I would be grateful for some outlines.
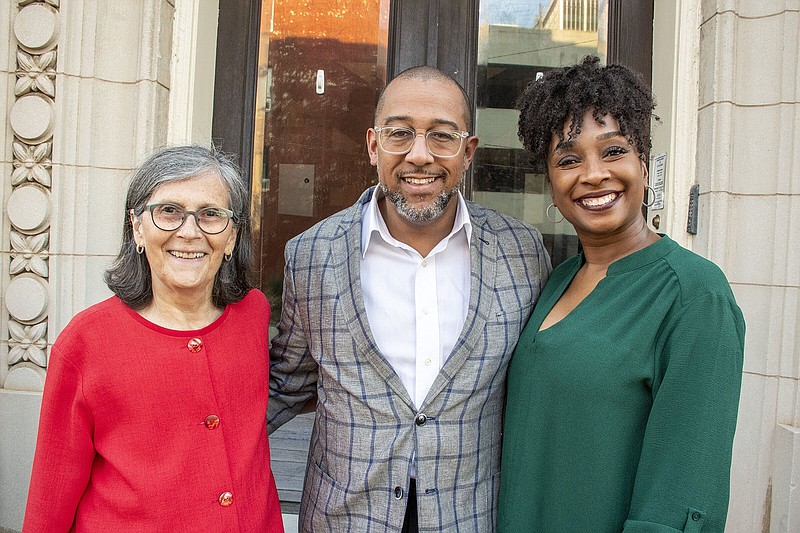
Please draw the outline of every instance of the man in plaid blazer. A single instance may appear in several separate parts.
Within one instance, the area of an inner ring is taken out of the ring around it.
[[[398,75],[382,93],[366,140],[371,162],[377,167],[379,186],[366,190],[355,205],[332,216],[287,243],[283,300],[279,330],[271,349],[271,385],[268,415],[270,432],[286,422],[316,397],[316,411],[299,518],[302,532],[492,532],[495,527],[500,466],[501,436],[507,366],[518,337],[549,274],[551,265],[537,230],[513,218],[464,200],[457,190],[478,146],[478,138],[469,135],[470,115],[466,94],[453,79],[431,67],[416,67]]]

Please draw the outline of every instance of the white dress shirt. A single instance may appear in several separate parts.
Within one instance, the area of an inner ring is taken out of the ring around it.
[[[380,189],[376,187],[371,200],[363,210],[361,282],[368,323],[380,350],[397,373],[417,407],[421,406],[430,388],[458,339],[464,325],[469,304],[470,282],[470,253],[471,225],[465,202],[460,193],[456,194],[458,203],[454,224],[450,233],[436,245],[426,257],[422,257],[416,250],[392,237],[378,207]]]

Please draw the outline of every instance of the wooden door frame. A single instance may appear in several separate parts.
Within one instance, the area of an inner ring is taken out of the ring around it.
[[[474,99],[477,49],[478,0],[470,0],[463,2],[448,0],[393,0],[390,5],[389,39],[387,65],[387,79],[391,79],[407,68],[424,65],[438,68],[452,77],[464,87],[471,99]],[[453,46],[453,43],[462,43],[464,46]]]
[[[609,29],[608,42],[608,63],[621,64],[641,74],[648,85],[652,85],[653,28],[654,0],[641,0],[634,2],[622,0],[609,0],[608,25]]]
[[[219,6],[212,128],[212,139],[216,146],[226,153],[238,155],[240,168],[249,189],[251,189],[256,89],[257,80],[256,71],[258,53],[261,0],[221,0]]]
[[[477,75],[477,32],[479,21],[479,0],[458,1],[450,0],[391,0],[387,68],[387,81],[409,67],[421,65],[434,66],[449,74],[464,87],[469,96],[474,116]],[[257,61],[261,0],[226,0],[220,1],[212,129],[212,138],[217,146],[228,153],[239,154],[242,171],[249,186],[251,181],[256,87],[255,65]],[[652,60],[652,27],[654,0],[631,2],[623,0],[609,0],[608,62],[624,64],[642,74],[647,83],[651,84]]]

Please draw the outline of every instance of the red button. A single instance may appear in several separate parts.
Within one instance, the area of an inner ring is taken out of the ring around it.
[[[219,497],[219,504],[224,507],[228,507],[228,506],[232,505],[232,493],[228,492],[223,492]]]
[[[210,415],[205,418],[204,424],[208,429],[212,430],[219,426],[220,422],[220,420],[218,416],[214,415]]]
[[[201,339],[197,338],[193,338],[188,341],[187,346],[190,352],[195,353],[199,352],[202,348],[203,344]]]

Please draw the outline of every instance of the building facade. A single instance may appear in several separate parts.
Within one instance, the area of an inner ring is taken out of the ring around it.
[[[0,259],[0,527],[21,527],[49,347],[74,313],[110,295],[101,277],[119,247],[128,174],[153,148],[166,144],[212,141],[239,156],[250,183],[261,286],[278,314],[283,242],[319,219],[352,203],[362,189],[376,181],[362,145],[377,95],[386,80],[410,65],[431,64],[449,72],[466,86],[475,107],[476,132],[482,139],[474,171],[464,185],[464,195],[539,225],[555,259],[575,252],[574,231],[544,218],[547,195],[542,178],[529,171],[517,139],[512,94],[539,71],[574,62],[587,52],[637,68],[653,85],[661,121],[652,128],[651,176],[660,176],[658,203],[647,214],[649,224],[717,264],[726,272],[747,321],[745,361],[731,481],[731,499],[727,531],[744,533],[800,531],[800,173],[800,0],[643,0],[639,2],[585,0],[535,1],[514,11],[498,1],[344,0],[331,1],[220,0],[8,0],[0,5]],[[298,496],[296,483],[281,492],[288,513]]]

